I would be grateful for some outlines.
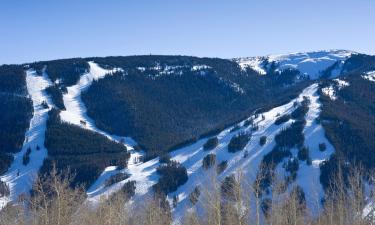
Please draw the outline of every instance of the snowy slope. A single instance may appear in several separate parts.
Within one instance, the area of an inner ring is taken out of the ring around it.
[[[63,121],[73,124],[78,125],[82,127],[99,133],[107,137],[112,140],[120,141],[126,143],[127,147],[132,148],[130,147],[136,143],[130,138],[128,137],[121,137],[109,134],[101,130],[96,127],[94,121],[86,114],[87,110],[81,98],[81,93],[86,90],[87,90],[94,80],[98,80],[117,71],[120,71],[121,69],[106,70],[100,67],[94,62],[89,62],[90,67],[89,72],[81,76],[77,84],[67,87],[67,93],[63,94],[63,100],[66,110],[60,112],[60,116]],[[85,122],[85,125],[82,125],[82,122]]]
[[[224,160],[228,160],[228,166],[226,170],[218,176],[218,180],[222,180],[227,176],[238,171],[242,171],[250,184],[254,179],[263,156],[272,150],[275,145],[274,137],[283,127],[291,125],[292,121],[279,125],[273,124],[277,114],[281,115],[293,112],[293,100],[287,104],[275,108],[267,112],[263,113],[264,121],[260,116],[254,119],[260,129],[254,132],[251,140],[243,151],[235,153],[229,153],[226,147],[233,136],[242,131],[249,131],[252,127],[244,127],[234,132],[229,132],[233,127],[226,129],[218,134],[219,144],[214,150],[208,151],[203,151],[203,146],[207,138],[202,139],[191,145],[177,150],[171,153],[172,160],[175,160],[183,164],[187,169],[189,180],[174,193],[170,193],[168,198],[172,203],[172,197],[176,194],[179,198],[179,202],[174,211],[175,218],[179,218],[191,205],[188,199],[188,195],[197,185],[204,184],[205,180],[210,179],[211,173],[202,169],[202,160],[208,153],[216,153],[217,164]],[[319,85],[313,84],[304,90],[296,100],[302,101],[303,96],[309,96],[311,100],[310,108],[306,116],[307,123],[304,132],[307,140],[305,144],[310,147],[310,154],[313,162],[313,166],[302,165],[298,174],[297,182],[304,190],[307,195],[315,192],[317,196],[322,197],[323,191],[319,181],[320,170],[319,165],[322,161],[328,158],[333,151],[333,147],[329,143],[324,136],[324,130],[320,125],[315,123],[315,120],[318,116],[320,112],[320,104],[318,101],[317,89]],[[129,167],[131,176],[125,180],[109,187],[96,189],[96,191],[87,193],[89,196],[88,201],[95,203],[102,197],[110,194],[117,190],[126,182],[132,180],[136,180],[136,194],[135,199],[139,199],[151,192],[151,186],[157,182],[158,176],[155,169],[159,166],[159,160],[157,158],[152,160]],[[267,135],[267,143],[263,146],[259,146],[259,138],[264,135]],[[323,152],[318,151],[318,144],[323,142],[327,144],[327,150]],[[315,196],[306,198],[310,205],[315,204]],[[244,151],[249,153],[248,157],[244,158]],[[107,177],[109,172],[105,172],[102,177]],[[241,121],[240,125],[244,125]]]
[[[307,123],[304,132],[306,139],[305,143],[310,149],[313,165],[308,166],[301,162],[296,183],[303,187],[305,193],[315,194],[320,197],[324,194],[319,181],[319,163],[328,158],[334,149],[325,138],[323,128],[314,122],[320,112],[320,105],[317,94],[318,84],[313,84],[304,90],[297,99],[262,114],[264,117],[253,118],[259,129],[253,132],[252,138],[244,150],[236,153],[228,153],[227,146],[232,137],[242,131],[250,131],[252,127],[243,127],[244,122],[239,123],[242,128],[234,132],[229,132],[233,127],[224,130],[218,134],[219,144],[213,151],[204,151],[203,146],[207,138],[202,139],[191,145],[177,150],[171,153],[172,159],[182,163],[187,169],[189,180],[174,193],[169,194],[169,201],[175,195],[179,196],[179,204],[174,210],[174,214],[177,219],[185,209],[191,207],[188,196],[193,189],[210,177],[209,173],[202,169],[202,159],[209,153],[216,153],[217,163],[227,160],[228,165],[225,171],[218,176],[219,181],[227,176],[241,170],[249,178],[248,182],[252,182],[257,172],[259,165],[265,154],[269,153],[275,145],[274,137],[282,128],[291,124],[293,120],[281,125],[275,125],[274,122],[277,115],[282,115],[292,112],[294,108],[294,101],[302,101],[303,96],[309,96],[311,101],[310,108],[306,116]],[[67,93],[63,93],[63,99],[66,110],[59,113],[62,120],[99,133],[112,140],[123,143],[127,146],[131,154],[127,169],[119,170],[113,166],[106,168],[101,175],[87,191],[89,201],[95,203],[102,197],[108,195],[121,188],[124,183],[131,180],[136,181],[136,199],[142,198],[151,192],[151,186],[157,182],[159,177],[155,170],[159,165],[159,158],[141,163],[137,159],[143,155],[132,148],[136,143],[130,138],[111,135],[97,128],[93,120],[87,116],[86,108],[81,98],[81,93],[89,87],[94,80],[101,79],[121,69],[107,70],[103,69],[93,62],[89,62],[90,69],[88,73],[84,74],[76,84],[67,88]],[[33,100],[34,108],[34,115],[22,151],[15,156],[15,160],[8,173],[0,178],[11,186],[11,195],[9,199],[1,199],[0,205],[11,200],[15,200],[20,193],[29,191],[32,180],[47,154],[46,150],[43,145],[48,110],[41,107],[40,102],[45,101],[51,106],[51,101],[46,95],[44,90],[50,83],[46,74],[37,77],[34,71],[28,71],[27,76],[28,91]],[[120,172],[125,172],[129,174],[129,178],[106,188],[104,184],[109,177]],[[29,145],[32,149],[30,164],[26,167],[22,165],[22,157]],[[259,146],[259,137],[267,135],[267,143],[263,146]],[[327,150],[323,152],[318,151],[318,144],[324,142],[327,146]],[[337,79],[337,86],[346,86],[345,82]],[[307,196],[308,204],[312,204],[312,200],[316,196]],[[40,151],[34,150],[37,144],[41,147]],[[249,153],[248,157],[244,158],[244,151]],[[19,170],[21,176],[16,176]]]
[[[202,167],[202,159],[209,153],[215,153],[218,163],[227,159],[228,165],[225,171],[219,175],[218,179],[222,180],[227,176],[240,170],[249,178],[249,183],[255,177],[260,163],[266,153],[271,151],[275,145],[274,137],[282,128],[291,124],[293,120],[281,125],[274,125],[276,115],[282,115],[292,112],[294,101],[302,101],[303,96],[309,96],[311,103],[310,108],[306,116],[306,125],[304,132],[306,140],[305,145],[309,147],[313,164],[309,167],[305,162],[301,162],[296,183],[302,187],[306,193],[311,193],[307,197],[308,204],[313,204],[312,200],[323,197],[323,191],[319,181],[320,170],[318,165],[324,160],[335,150],[324,137],[324,129],[314,121],[319,116],[320,108],[317,92],[318,84],[313,84],[304,90],[297,99],[264,113],[262,117],[253,118],[260,128],[253,132],[252,138],[243,151],[235,153],[228,153],[227,146],[232,137],[242,131],[250,131],[251,127],[242,126],[244,122],[239,123],[242,128],[234,132],[230,132],[232,127],[224,130],[218,135],[219,144],[213,151],[204,151],[203,146],[207,138],[202,139],[191,145],[177,150],[171,153],[172,159],[182,163],[187,169],[189,180],[174,193],[169,194],[170,201],[174,195],[179,196],[179,203],[174,213],[177,218],[185,210],[191,206],[187,197],[196,186],[203,183],[209,175]],[[95,202],[119,189],[127,181],[133,180],[137,182],[136,194],[135,198],[141,198],[150,192],[151,186],[157,182],[159,177],[156,172],[159,162],[158,158],[142,163],[137,160],[142,154],[133,150],[135,143],[131,138],[111,135],[97,128],[93,120],[87,116],[86,108],[81,98],[81,93],[87,89],[93,82],[122,69],[105,70],[93,62],[89,62],[89,72],[83,75],[76,84],[67,88],[67,93],[63,93],[63,99],[66,110],[59,113],[62,120],[99,133],[112,140],[123,143],[127,146],[131,154],[127,169],[119,170],[113,166],[106,168],[98,179],[87,191],[88,201]],[[34,115],[30,123],[30,129],[27,133],[25,142],[22,151],[15,156],[15,160],[9,171],[1,179],[9,184],[11,189],[11,195],[9,199],[2,199],[0,203],[5,203],[10,200],[15,200],[20,193],[29,191],[32,183],[32,178],[42,164],[47,152],[43,145],[48,109],[41,108],[40,103],[45,100],[51,107],[51,101],[46,95],[44,90],[50,83],[46,74],[37,77],[34,71],[27,71],[27,84],[29,93],[32,98],[34,106]],[[326,60],[330,62],[348,57],[352,52],[340,51],[332,51],[328,52],[300,53],[286,55],[268,56],[267,59],[279,63],[280,68],[296,65],[300,70],[312,73],[319,70],[310,71],[302,64],[309,63],[316,63]],[[109,177],[120,172],[127,172],[131,177],[106,188],[104,184]],[[22,165],[22,156],[29,146],[33,149],[30,162],[26,167]],[[267,143],[263,146],[259,146],[259,138],[263,135],[267,136]],[[328,149],[324,152],[319,152],[318,143],[326,143]],[[337,87],[341,88],[347,85],[344,80],[336,79]],[[257,58],[258,67],[264,58]],[[244,158],[244,151],[248,152],[249,156]],[[36,152],[36,145],[42,149]]]
[[[254,132],[252,139],[245,149],[250,155],[246,158],[243,157],[243,151],[238,153],[228,153],[226,146],[233,135],[228,130],[224,131],[219,135],[220,143],[219,147],[212,151],[217,155],[218,163],[222,160],[228,160],[228,168],[219,176],[219,180],[224,178],[228,175],[237,171],[241,170],[245,177],[250,178],[247,182],[252,183],[258,169],[260,163],[264,155],[271,151],[275,144],[273,138],[279,132],[281,128],[289,125],[293,121],[290,121],[282,125],[274,125],[275,118],[278,113],[282,115],[293,111],[293,100],[290,103],[273,109],[263,114],[266,118],[262,122],[260,118],[256,119],[260,128],[259,130]],[[327,159],[333,151],[332,147],[326,139],[322,127],[314,122],[320,112],[320,104],[318,100],[317,90],[318,86],[314,84],[303,91],[297,100],[302,101],[303,96],[309,96],[312,102],[308,113],[306,116],[307,123],[304,132],[306,139],[306,143],[310,148],[310,155],[314,164],[310,166],[302,164],[298,173],[296,182],[302,187],[307,195],[314,193],[322,197],[323,191],[319,181],[320,170],[318,165],[322,160]],[[186,197],[197,184],[201,183],[204,176],[201,159],[208,153],[202,150],[203,141],[197,150],[188,155],[180,153],[177,153],[173,159],[180,161],[186,166],[190,174],[188,182],[178,189],[177,193],[173,193],[169,196],[178,195],[181,202],[175,210],[175,215],[179,216],[190,204]],[[327,150],[321,153],[317,148],[320,142],[327,143]],[[267,135],[267,144],[263,146],[259,146],[259,138],[264,135]],[[309,196],[306,201],[311,205],[315,203],[314,196]],[[197,161],[191,162],[191,157],[195,156],[201,154],[197,159]],[[244,127],[242,130],[246,130]]]
[[[25,135],[25,139],[21,151],[15,154],[13,163],[7,172],[0,177],[1,180],[6,182],[9,185],[11,194],[10,194],[9,198],[0,198],[0,208],[4,207],[9,201],[16,201],[20,194],[28,194],[31,189],[33,182],[37,175],[39,169],[42,165],[44,160],[47,155],[47,151],[44,146],[46,124],[49,109],[45,109],[41,104],[44,100],[51,108],[52,104],[51,99],[46,95],[45,88],[52,84],[45,72],[42,76],[38,76],[35,71],[29,70],[26,73],[26,77],[27,89],[33,103],[33,116],[30,122],[29,128]],[[31,148],[30,161],[25,167],[22,161],[23,156],[29,147]],[[35,148],[39,146],[39,151]]]
[[[261,74],[265,74],[269,68],[270,64],[274,62],[277,67],[277,71],[279,71],[290,68],[299,70],[303,75],[307,75],[313,80],[317,79],[321,76],[321,72],[332,66],[337,63],[336,67],[332,71],[331,77],[337,77],[340,73],[343,62],[353,54],[357,54],[351,51],[343,50],[330,50],[328,51],[321,51],[300,53],[296,53],[277,55],[270,55],[263,57],[255,57],[239,58],[233,59],[244,69],[249,67],[257,71]]]
[[[95,62],[89,62],[89,72],[83,75],[76,84],[67,88],[67,93],[63,94],[63,99],[66,110],[61,112],[60,115],[62,120],[69,123],[81,126],[82,128],[91,130],[101,134],[114,141],[123,143],[128,149],[131,155],[128,164],[128,168],[124,170],[119,170],[113,166],[108,167],[103,171],[101,175],[87,191],[88,196],[97,195],[103,192],[104,186],[104,182],[110,177],[115,174],[122,172],[132,173],[132,169],[139,163],[137,159],[142,156],[142,153],[134,151],[133,146],[137,144],[134,140],[128,137],[124,137],[108,134],[107,132],[103,131],[96,127],[94,121],[86,114],[87,110],[81,98],[81,93],[89,88],[93,81],[104,78],[104,77],[122,69],[117,68],[112,70],[106,70],[100,67]],[[84,126],[82,123],[83,120]]]
[[[321,105],[319,101],[319,95],[315,92],[309,95],[311,103],[309,107],[309,111],[305,117],[306,121],[306,125],[303,132],[305,137],[305,146],[309,148],[310,156],[312,160],[312,165],[310,166],[306,165],[306,162],[300,162],[300,166],[298,172],[296,183],[301,186],[306,194],[306,201],[310,209],[316,209],[320,205],[320,201],[324,196],[324,191],[322,186],[319,180],[320,174],[320,170],[319,166],[324,160],[328,159],[330,155],[334,152],[334,149],[330,142],[326,139],[323,127],[318,123],[316,121],[321,111]],[[326,143],[326,150],[322,152],[319,149],[319,143]],[[295,157],[297,154],[295,151]]]
[[[250,68],[258,72],[259,74],[264,75],[267,73],[264,67],[265,66],[264,63],[266,59],[265,57],[249,57],[245,58],[238,58],[234,60],[239,64],[242,69]]]

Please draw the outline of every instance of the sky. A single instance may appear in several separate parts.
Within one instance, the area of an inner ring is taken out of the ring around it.
[[[375,55],[375,0],[221,0],[55,0],[0,0],[0,64],[21,63],[62,58],[119,55],[132,55],[155,54],[229,58],[328,49],[346,49]]]

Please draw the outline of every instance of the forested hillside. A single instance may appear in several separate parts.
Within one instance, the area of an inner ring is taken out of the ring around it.
[[[20,65],[2,65],[0,68],[0,108],[1,112],[0,121],[0,174],[3,174],[7,170],[13,159],[11,154],[19,151],[22,146],[27,128],[29,127],[29,122],[32,115],[32,103],[27,94],[25,68]]]
[[[131,136],[147,151],[149,158],[186,143],[196,140],[202,135],[216,130],[220,130],[242,119],[255,110],[261,108],[267,108],[285,102],[295,96],[307,84],[303,83],[286,88],[285,85],[291,83],[287,76],[261,76],[251,69],[244,71],[234,62],[228,60],[179,56],[136,56],[132,57],[120,57],[92,58],[96,63],[105,68],[122,68],[124,71],[105,78],[94,83],[82,96],[84,102],[87,107],[89,116],[95,120],[97,126],[102,129],[118,135]]]
[[[70,169],[75,175],[74,179],[71,185],[82,184],[87,187],[91,185],[104,169],[108,166],[118,166],[121,168],[126,168],[129,156],[126,147],[121,144],[109,140],[100,134],[60,121],[58,110],[53,109],[49,113],[49,118],[47,122],[47,127],[45,145],[48,150],[48,156],[41,170],[42,173],[47,173],[51,170],[53,165],[55,164],[58,171]]]
[[[349,165],[360,165],[366,168],[367,172],[375,168],[375,112],[375,82],[369,80],[364,78],[365,71],[370,71],[375,68],[375,57],[364,56],[364,58],[357,57],[352,61],[360,62],[361,67],[356,67],[355,72],[350,73],[341,79],[348,83],[345,87],[339,88],[335,87],[335,81],[327,80],[321,84],[322,88],[326,87],[331,85],[335,92],[335,99],[323,93],[321,95],[321,100],[323,104],[323,109],[320,120],[326,131],[326,135],[335,148],[336,152],[334,157],[322,167],[322,180],[326,186],[332,174],[337,170],[338,166],[343,167],[340,169],[348,171]]]

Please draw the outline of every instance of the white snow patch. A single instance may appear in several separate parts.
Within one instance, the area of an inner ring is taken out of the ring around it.
[[[336,91],[342,90],[341,89],[350,85],[349,82],[346,81],[341,79],[334,79],[335,84],[330,84],[329,86],[322,88],[322,93],[327,96],[332,100],[337,100]]]
[[[339,90],[345,87],[349,86],[349,82],[346,81],[341,79],[334,79],[334,80],[337,84],[337,86]]]
[[[266,72],[263,67],[262,65],[264,62],[262,57],[248,57],[244,58],[239,58],[234,60],[238,63],[241,68],[241,69],[246,70],[246,68],[250,67],[252,69],[258,72],[259,74],[264,75],[266,74]]]
[[[202,70],[209,69],[212,67],[205,65],[194,65],[191,69],[191,71],[197,71]]]
[[[375,71],[372,71],[368,72],[364,75],[362,76],[363,78],[373,82],[375,82]]]
[[[336,100],[337,98],[335,94],[335,91],[333,85],[329,85],[329,86],[322,88],[322,93],[327,96],[332,100]]]
[[[193,72],[198,72],[197,74],[202,76],[206,75],[206,71],[211,68],[210,66],[206,65],[177,65],[163,65],[161,66],[158,62],[155,66],[149,67],[137,67],[137,68],[140,72],[144,72],[147,71],[151,73],[147,75],[147,76],[154,80],[164,75],[176,75],[180,76],[183,75],[183,71],[187,69]]]
[[[44,146],[46,124],[49,109],[45,109],[41,104],[45,101],[50,108],[53,105],[51,100],[46,94],[45,89],[52,84],[45,72],[44,71],[42,76],[38,76],[34,70],[26,70],[26,82],[28,93],[31,97],[33,104],[33,116],[30,122],[29,128],[25,135],[25,139],[21,151],[15,154],[14,155],[14,160],[8,171],[0,177],[0,179],[8,184],[10,188],[10,196],[6,197],[0,198],[0,208],[4,207],[9,201],[16,201],[21,194],[29,194],[40,167],[42,166],[43,162],[47,155],[47,150]],[[26,152],[28,148],[31,148],[30,160],[27,166],[23,165],[23,156]],[[39,146],[40,150],[36,150],[37,146]]]

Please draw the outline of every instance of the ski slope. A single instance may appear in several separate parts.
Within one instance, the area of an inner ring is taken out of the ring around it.
[[[95,122],[87,115],[87,110],[81,98],[81,93],[88,89],[94,80],[98,80],[104,78],[105,76],[113,74],[113,73],[122,70],[117,68],[110,70],[106,70],[100,67],[94,62],[88,62],[89,66],[89,72],[82,75],[79,80],[77,84],[67,87],[67,93],[63,93],[63,100],[66,110],[60,112],[60,116],[63,121],[80,126],[86,129],[94,131],[106,136],[112,140],[120,141],[120,139],[126,143],[128,148],[135,143],[131,138],[125,137],[119,137],[114,135],[110,135],[103,131],[102,131],[95,126]],[[83,121],[86,125],[81,125]]]
[[[112,70],[106,70],[100,67],[94,62],[89,62],[89,72],[81,76],[77,84],[67,87],[67,93],[63,93],[63,100],[66,110],[60,112],[61,120],[66,122],[80,126],[83,128],[91,130],[101,134],[112,140],[124,143],[128,148],[132,148],[133,145],[135,145],[135,141],[128,137],[122,137],[114,135],[111,135],[97,128],[94,121],[87,115],[87,110],[81,98],[81,93],[88,89],[94,80],[98,80],[104,78],[105,76],[113,74],[114,72],[121,71],[121,69],[116,68]]]
[[[130,153],[130,157],[127,169],[119,170],[113,166],[108,167],[103,171],[101,175],[87,191],[88,196],[97,195],[104,192],[104,182],[111,176],[121,172],[125,172],[132,174],[132,169],[139,163],[137,159],[142,156],[142,153],[134,151],[133,146],[137,144],[131,137],[123,137],[109,134],[96,127],[95,122],[88,116],[86,107],[81,98],[81,93],[88,89],[94,80],[98,80],[103,78],[106,76],[111,75],[115,72],[122,70],[118,68],[110,70],[103,69],[94,62],[89,62],[89,72],[83,74],[75,85],[67,87],[67,92],[63,94],[63,100],[66,110],[60,112],[61,120],[73,124],[80,126],[85,129],[88,129],[103,135],[112,140],[124,144]]]
[[[41,104],[46,101],[50,109],[53,105],[51,100],[46,94],[45,90],[51,83],[46,73],[44,71],[41,77],[33,70],[28,70],[26,73],[26,80],[27,90],[33,102],[33,116],[30,122],[29,128],[26,133],[24,142],[21,151],[15,154],[14,155],[14,160],[10,168],[4,175],[0,176],[0,179],[8,184],[10,189],[10,196],[6,197],[0,198],[0,208],[4,207],[9,201],[16,201],[21,194],[28,194],[32,187],[34,181],[37,176],[38,171],[47,155],[47,150],[44,146],[45,135],[47,118],[49,109],[44,108]],[[31,149],[30,160],[27,166],[23,165],[23,156],[29,147]],[[39,146],[40,150],[36,150],[37,146]]]
[[[228,153],[227,146],[233,136],[243,131],[250,131],[251,127],[243,127],[244,121],[240,122],[241,129],[231,132],[232,127],[224,130],[217,135],[219,142],[218,146],[214,149],[210,151],[204,151],[203,146],[208,138],[202,139],[193,144],[174,151],[170,153],[171,159],[179,162],[186,167],[189,178],[187,182],[178,188],[177,191],[168,195],[168,200],[172,203],[173,196],[178,196],[179,202],[176,208],[173,209],[173,215],[176,220],[180,219],[184,212],[192,206],[188,198],[188,196],[194,188],[198,185],[204,186],[207,181],[211,179],[212,171],[207,171],[202,168],[202,160],[207,154],[212,153],[216,154],[217,164],[227,159],[228,165],[226,170],[217,177],[218,181],[223,180],[226,176],[240,171],[248,178],[247,182],[252,183],[258,170],[260,163],[264,156],[272,150],[275,145],[274,138],[277,133],[284,127],[289,126],[293,121],[293,119],[281,125],[275,125],[274,122],[277,115],[282,115],[293,112],[294,108],[293,103],[296,101],[302,101],[304,96],[308,96],[311,100],[311,104],[308,112],[306,116],[306,126],[304,132],[306,139],[305,143],[310,149],[310,155],[313,162],[311,166],[306,165],[305,162],[301,162],[297,177],[296,184],[300,185],[306,193],[309,206],[313,206],[324,194],[319,179],[320,173],[319,164],[330,156],[334,150],[325,137],[323,128],[315,122],[320,113],[320,105],[317,92],[318,84],[313,84],[305,89],[298,98],[284,105],[274,108],[267,112],[263,113],[264,119],[260,116],[254,119],[255,123],[259,126],[258,130],[253,132],[252,138],[243,151],[232,153]],[[160,165],[158,158],[146,162],[134,165],[130,165],[128,169],[131,175],[129,178],[106,188],[98,188],[94,191],[88,191],[88,201],[94,203],[120,189],[125,182],[133,180],[136,181],[136,193],[134,198],[136,202],[151,193],[151,186],[157,182],[159,177],[155,169]],[[318,143],[326,143],[328,149],[324,152],[318,151]],[[259,146],[259,138],[264,135],[267,136],[267,143],[263,146]],[[110,171],[104,171],[100,179],[109,176]],[[248,157],[244,157],[244,151],[248,151]]]
[[[308,111],[305,117],[306,123],[305,127],[303,131],[305,138],[304,145],[309,148],[310,156],[312,160],[312,165],[310,166],[306,164],[306,161],[302,162],[300,161],[296,184],[303,188],[306,195],[306,203],[310,209],[318,209],[321,203],[321,200],[324,196],[324,191],[322,186],[320,182],[320,163],[329,158],[332,153],[334,153],[334,148],[330,142],[326,139],[324,130],[320,123],[317,123],[316,120],[319,116],[321,111],[321,105],[319,101],[319,96],[316,91],[308,96],[311,102]],[[324,142],[326,146],[326,150],[322,152],[319,149],[319,144]],[[296,158],[297,156],[297,151],[292,152]],[[314,89],[318,88],[314,86]]]
[[[218,135],[220,144],[213,152],[217,157],[217,161],[228,160],[228,166],[226,170],[217,177],[219,181],[229,175],[239,171],[246,177],[249,184],[253,182],[259,167],[260,163],[264,156],[272,150],[275,145],[274,138],[277,133],[284,127],[289,126],[293,121],[289,121],[281,125],[275,125],[274,122],[277,114],[283,115],[293,111],[293,100],[289,103],[271,110],[263,114],[266,120],[259,118],[254,120],[258,124],[260,129],[254,132],[251,140],[242,152],[234,153],[228,153],[227,146],[232,136],[237,133],[252,128],[243,128],[234,133],[229,133],[230,129],[225,130]],[[333,148],[325,138],[323,129],[320,125],[315,123],[315,119],[319,116],[320,110],[320,104],[318,101],[317,84],[313,84],[304,90],[296,100],[301,102],[304,96],[308,96],[311,100],[311,104],[306,117],[307,122],[304,131],[306,139],[306,145],[310,147],[310,155],[313,162],[313,166],[307,166],[304,162],[300,162],[300,168],[298,172],[296,183],[301,186],[307,195],[307,203],[311,206],[316,203],[316,196],[312,196],[312,194],[322,197],[324,193],[319,180],[320,171],[319,164],[333,153]],[[208,179],[211,175],[202,169],[202,159],[208,152],[203,151],[203,146],[205,139],[192,149],[182,149],[174,153],[173,159],[178,161],[188,168],[189,178],[187,183],[179,188],[175,193],[172,193],[168,196],[178,195],[180,203],[175,210],[174,216],[178,217],[184,213],[191,205],[187,197],[196,185],[204,184],[205,172]],[[318,151],[318,143],[323,142],[327,144],[327,150],[323,152]],[[267,143],[263,146],[259,146],[259,138],[264,135],[267,136]],[[248,152],[249,156],[244,159],[244,151]],[[190,155],[185,153],[190,151]]]

